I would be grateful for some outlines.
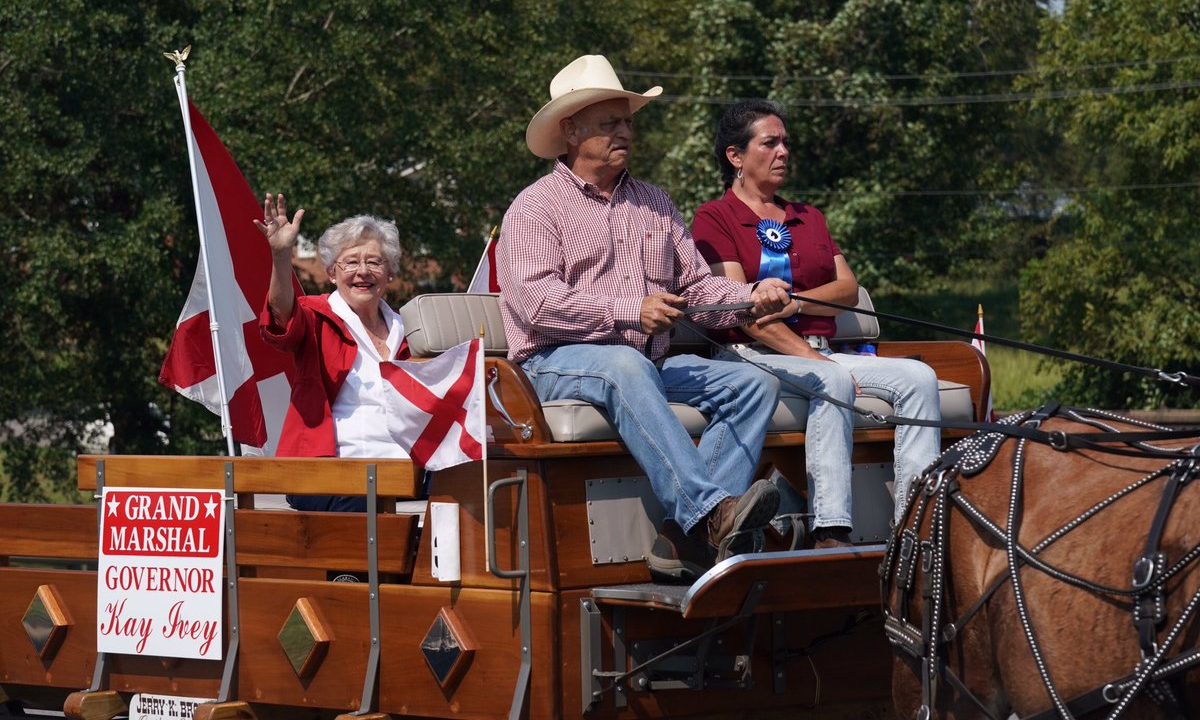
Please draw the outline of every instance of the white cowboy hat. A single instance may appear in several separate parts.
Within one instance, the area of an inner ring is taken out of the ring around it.
[[[549,86],[551,100],[538,111],[529,123],[526,134],[527,145],[534,154],[541,158],[552,159],[568,152],[560,127],[561,120],[592,104],[615,98],[629,98],[631,112],[636,112],[662,92],[661,86],[655,86],[641,94],[625,90],[608,60],[602,55],[586,55],[578,58],[565,67],[554,77]]]

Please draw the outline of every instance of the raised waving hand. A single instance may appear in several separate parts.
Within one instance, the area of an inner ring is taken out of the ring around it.
[[[285,196],[281,193],[276,197],[269,193],[265,197],[263,204],[263,220],[254,220],[255,224],[267,239],[273,254],[291,250],[295,246],[299,236],[301,223],[304,215],[304,208],[298,209],[290,222],[287,216],[287,206]]]

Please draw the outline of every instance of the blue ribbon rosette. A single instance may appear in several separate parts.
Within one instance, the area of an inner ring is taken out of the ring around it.
[[[756,234],[757,238],[764,248],[775,253],[784,253],[792,246],[792,238],[790,232],[782,223],[769,219],[762,219],[757,223]]]
[[[770,278],[777,278],[792,286],[791,260],[787,252],[792,245],[792,237],[789,230],[783,224],[771,219],[762,219],[757,223],[756,236],[762,247],[757,280],[761,281]],[[784,321],[790,324],[798,321],[798,316],[793,316]]]

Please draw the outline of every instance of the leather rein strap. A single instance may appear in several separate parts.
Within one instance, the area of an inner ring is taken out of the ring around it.
[[[1170,372],[1159,369],[1132,365],[1069,352],[1034,344],[1017,341],[993,335],[962,330],[952,326],[815,299],[796,293],[791,293],[790,297],[798,301],[915,326],[965,338],[969,338],[1011,347],[1029,352],[1092,365],[1118,372],[1126,372],[1181,386],[1200,387],[1200,377],[1181,371]],[[685,316],[708,312],[744,311],[753,307],[753,303],[746,302],[694,306],[682,309]]]
[[[892,414],[884,415],[863,409],[822,392],[805,388],[789,380],[786,376],[763,364],[731,353],[729,360],[749,363],[776,377],[783,387],[805,398],[818,399],[879,423],[895,426],[905,425],[1001,434],[1008,437],[1022,438],[1050,446],[1061,451],[1076,449],[1143,458],[1150,456],[1165,459],[1189,459],[1191,454],[1145,445],[1145,442],[1200,437],[1200,428],[1170,430],[1156,426],[1144,431],[1127,432],[1105,431],[1077,433],[1065,433],[1061,431],[1042,431],[1035,426],[995,422],[955,422],[905,417]],[[684,311],[705,312],[738,307],[727,305],[707,305],[690,308]],[[721,345],[707,336],[702,329],[692,325],[695,331],[717,350],[723,349]],[[1118,444],[1135,445],[1132,449]]]
[[[793,293],[791,297],[799,301],[916,326],[948,334],[975,339],[1015,348],[1034,353],[1101,367],[1118,372],[1126,372],[1181,386],[1200,387],[1200,378],[1182,371],[1170,372],[1159,369],[1132,365],[1069,352],[1034,344],[1011,340],[1001,337],[983,333],[976,333],[937,323],[886,313],[858,308],[816,299]]]

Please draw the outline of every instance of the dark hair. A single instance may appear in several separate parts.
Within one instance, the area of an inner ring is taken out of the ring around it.
[[[721,173],[725,188],[731,187],[737,172],[726,156],[726,148],[733,146],[743,153],[746,149],[752,136],[751,126],[761,118],[775,115],[787,124],[782,107],[775,102],[763,99],[751,99],[738,102],[729,108],[720,119],[715,140],[714,153]]]

